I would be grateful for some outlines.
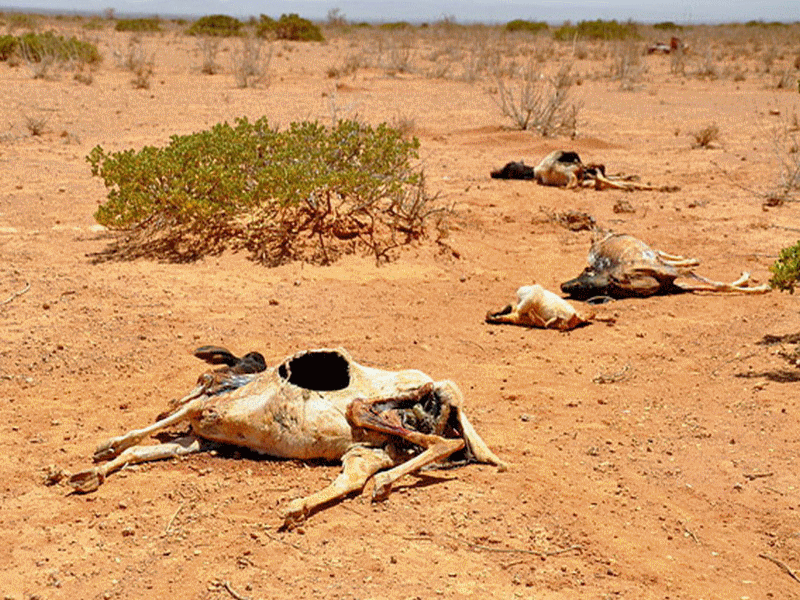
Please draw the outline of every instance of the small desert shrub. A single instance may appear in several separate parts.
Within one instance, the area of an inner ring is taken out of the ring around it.
[[[653,28],[657,30],[668,31],[678,31],[683,30],[683,26],[675,24],[674,22],[668,21],[660,22],[653,25]]]
[[[98,49],[95,45],[72,37],[68,39],[50,31],[40,34],[30,32],[18,37],[19,46],[26,60],[33,62],[39,62],[46,59],[50,59],[60,62],[64,62],[72,60],[88,64],[98,64],[102,59]]]
[[[25,120],[25,124],[31,136],[40,136],[44,133],[46,125],[49,119],[47,116],[37,115],[32,116],[28,115],[23,115]]]
[[[324,41],[324,38],[319,27],[307,19],[303,18],[293,12],[292,14],[283,14],[276,23],[275,28],[275,34],[278,39],[293,41]]]
[[[624,23],[620,23],[615,20],[607,21],[598,19],[593,21],[580,21],[576,26],[565,24],[553,32],[554,39],[561,41],[571,41],[576,38],[582,39],[599,40],[613,40],[640,39],[637,26],[634,22],[628,21]]]
[[[800,279],[800,240],[795,245],[782,249],[778,259],[769,269],[773,274],[769,282],[770,286],[781,291],[787,291],[791,294],[793,294],[795,287]]]
[[[258,83],[266,80],[273,51],[271,46],[266,54],[262,53],[262,39],[242,39],[240,47],[232,52],[233,71],[237,87],[242,88],[252,87]]]
[[[368,66],[363,56],[361,55],[350,55],[343,60],[340,64],[332,65],[326,69],[326,75],[330,78],[336,78],[354,75],[361,68]]]
[[[519,19],[506,22],[505,29],[508,32],[520,32],[537,33],[541,31],[549,29],[549,25],[545,22],[541,21],[537,22]]]
[[[235,18],[227,15],[217,14],[202,17],[193,23],[185,32],[189,35],[214,36],[221,37],[229,37],[241,35],[242,22]]]
[[[155,58],[154,52],[148,56],[146,51],[140,43],[132,42],[129,46],[123,62],[124,67],[129,70],[134,74],[134,79],[130,81],[134,87],[138,89],[150,89],[150,79],[154,72]]]
[[[768,135],[771,148],[779,166],[778,175],[779,182],[775,188],[767,192],[768,199],[774,199],[780,203],[794,199],[800,191],[800,126],[796,112],[792,119],[774,127]]]
[[[561,133],[574,134],[577,127],[577,114],[580,107],[574,103],[569,103],[569,92],[573,82],[570,72],[572,65],[563,65],[557,74],[551,77],[542,76],[531,60],[518,77],[514,77],[508,85],[502,76],[496,76],[498,97],[495,101],[503,115],[511,119],[516,128],[523,130],[535,130],[545,137]]]
[[[635,43],[627,42],[620,42],[615,45],[614,50],[611,68],[612,79],[620,82],[620,89],[627,91],[631,91],[635,89],[637,84],[641,79],[643,68],[641,61],[641,52]]]
[[[386,31],[402,31],[411,30],[415,27],[406,21],[399,21],[397,22],[393,22],[381,23],[379,26],[380,29]]]
[[[110,228],[127,232],[115,250],[118,256],[150,256],[186,261],[229,248],[247,248],[255,260],[273,266],[296,258],[326,264],[343,253],[365,250],[384,261],[391,249],[423,236],[427,217],[433,213],[421,169],[415,166],[419,144],[418,139],[405,140],[399,131],[383,123],[375,128],[353,121],[341,121],[329,129],[316,122],[293,123],[284,132],[270,127],[265,117],[252,123],[241,117],[232,125],[223,122],[204,132],[172,137],[169,145],[110,153],[96,146],[87,158],[95,176],[103,177],[109,196],[94,215],[98,222]]]
[[[694,148],[710,148],[713,144],[719,140],[719,135],[720,133],[718,127],[714,122],[700,129],[692,134],[694,141],[691,146]]]
[[[0,36],[0,61],[8,61],[18,48],[19,46],[19,39],[11,35]]]
[[[202,73],[212,75],[221,71],[221,67],[216,61],[220,43],[219,38],[209,37],[202,37],[198,44],[202,57],[202,63],[200,68]]]
[[[84,22],[83,28],[89,30],[96,31],[104,29],[106,25],[103,20],[99,17],[96,16],[91,18],[85,23]]]
[[[116,22],[115,30],[121,32],[140,32],[144,33],[149,32],[157,32],[161,31],[160,20],[156,18],[138,18],[134,19],[121,19]]]
[[[283,14],[278,21],[265,15],[261,15],[256,30],[257,37],[266,38],[272,38],[293,41],[325,41],[320,28],[309,20],[303,18],[296,14]]]

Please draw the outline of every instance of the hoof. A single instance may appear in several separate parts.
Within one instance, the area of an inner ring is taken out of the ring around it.
[[[87,493],[97,490],[104,480],[104,477],[97,469],[93,468],[75,474],[70,477],[68,481],[69,485],[78,493]]]

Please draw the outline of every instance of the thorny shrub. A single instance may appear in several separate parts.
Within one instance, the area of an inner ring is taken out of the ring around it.
[[[273,36],[277,39],[293,41],[325,41],[320,28],[309,20],[301,17],[298,14],[292,13],[290,14],[282,14],[279,20],[272,19],[272,18],[262,14],[256,29],[256,36],[264,38]]]
[[[107,254],[111,257],[147,256],[180,261],[191,260],[227,249],[247,249],[255,260],[271,266],[298,259],[327,265],[343,253],[363,251],[373,254],[378,262],[389,259],[390,250],[424,236],[426,219],[436,211],[425,189],[424,173],[414,164],[418,157],[418,139],[405,140],[399,131],[383,123],[374,128],[354,121],[340,121],[331,129],[315,122],[295,122],[283,131],[272,128],[264,117],[252,123],[244,117],[191,135],[172,136],[170,145],[109,153],[98,146],[87,157],[94,175],[102,177],[110,192],[95,214],[96,221],[110,228],[127,232]]]
[[[241,35],[242,22],[235,18],[227,15],[217,14],[202,17],[193,23],[185,32],[190,35],[228,37]]]

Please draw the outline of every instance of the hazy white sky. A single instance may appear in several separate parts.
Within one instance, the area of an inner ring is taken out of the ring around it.
[[[696,23],[740,22],[751,20],[800,21],[800,0],[592,0],[576,1],[538,0],[338,0],[100,0],[0,0],[0,5],[7,9],[103,12],[106,8],[113,8],[119,16],[127,14],[168,16],[178,15],[197,16],[221,13],[239,17],[256,16],[263,13],[275,17],[283,13],[295,12],[306,18],[323,20],[331,8],[339,8],[349,21],[384,21],[405,20],[417,22],[435,20],[444,16],[453,16],[459,22],[504,22],[517,18],[558,23],[568,19],[574,21],[598,19],[636,20],[642,22],[672,21],[689,24]]]

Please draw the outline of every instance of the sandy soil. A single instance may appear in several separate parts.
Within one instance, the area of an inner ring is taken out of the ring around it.
[[[87,86],[63,68],[50,79],[33,79],[27,65],[0,64],[0,302],[0,399],[0,589],[6,599],[93,598],[440,598],[800,598],[800,586],[781,565],[800,572],[800,524],[795,460],[800,448],[799,373],[759,340],[800,330],[796,297],[775,292],[758,297],[687,295],[620,301],[597,309],[617,323],[597,323],[569,333],[486,325],[484,314],[511,301],[518,286],[537,282],[552,290],[583,269],[591,235],[569,231],[547,219],[546,211],[583,210],[605,226],[636,235],[657,248],[699,258],[703,275],[731,281],[744,269],[765,282],[779,249],[797,240],[798,206],[764,207],[759,193],[775,184],[778,165],[769,134],[795,111],[797,92],[777,89],[755,56],[725,59],[748,69],[747,78],[707,80],[671,74],[668,56],[640,57],[644,72],[630,92],[608,77],[610,55],[590,55],[574,64],[583,81],[574,94],[582,103],[577,139],[547,139],[511,129],[492,99],[490,78],[429,77],[422,71],[398,72],[372,64],[338,80],[325,72],[354,54],[379,56],[377,37],[343,36],[323,44],[275,43],[268,81],[240,90],[231,72],[232,44],[220,49],[221,74],[204,75],[197,42],[174,31],[141,38],[156,67],[149,89],[136,89],[120,60],[131,34],[86,30],[59,20],[55,28],[94,39],[106,58]],[[332,106],[340,116],[411,123],[419,139],[429,184],[455,211],[445,252],[431,239],[403,251],[395,262],[378,268],[370,258],[349,257],[330,267],[295,264],[269,270],[233,253],[188,264],[93,261],[111,239],[91,217],[106,194],[101,180],[92,177],[84,156],[98,143],[108,150],[138,148],[244,115],[283,124],[308,118],[330,123]],[[48,470],[85,468],[98,441],[148,423],[174,398],[188,391],[203,367],[190,353],[201,344],[221,344],[237,352],[260,350],[271,364],[303,348],[343,346],[360,362],[384,368],[415,368],[462,386],[471,418],[491,448],[514,465],[505,474],[482,464],[406,478],[383,503],[360,494],[317,513],[296,531],[278,532],[279,512],[288,500],[320,488],[338,474],[338,466],[258,459],[246,454],[201,455],[126,469],[89,496],[70,495],[66,485],[44,485]],[[489,170],[512,160],[536,161],[553,148],[566,148],[657,185],[680,185],[679,193],[569,191],[488,178]],[[691,132],[715,122],[721,132],[716,149],[693,149]],[[28,133],[30,118],[47,118],[42,136]],[[635,213],[614,213],[618,200],[630,202]]]

